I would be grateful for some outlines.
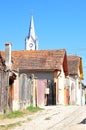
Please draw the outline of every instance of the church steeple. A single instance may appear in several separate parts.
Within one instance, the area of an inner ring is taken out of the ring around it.
[[[38,48],[38,42],[35,32],[34,25],[33,16],[31,16],[30,24],[29,29],[29,33],[25,40],[25,49],[28,50],[37,50]]]
[[[31,18],[29,31],[29,36],[32,36],[35,40],[35,32],[34,27],[33,16]]]

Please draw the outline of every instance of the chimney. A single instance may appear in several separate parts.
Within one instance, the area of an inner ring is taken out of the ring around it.
[[[7,69],[7,70],[11,69],[11,42],[6,42],[5,45],[5,62]]]

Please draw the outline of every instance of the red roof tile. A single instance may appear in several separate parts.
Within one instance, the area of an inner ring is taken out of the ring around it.
[[[47,70],[50,71],[48,70],[52,71],[56,69],[59,70],[61,70],[61,66],[63,65],[64,71],[66,73],[68,73],[67,61],[66,50],[64,49],[60,49],[62,50],[22,50],[12,51],[12,55],[13,67],[14,69],[27,70],[27,69],[30,70],[39,70],[43,71],[43,70],[45,71]],[[4,57],[5,57],[3,53],[2,51],[3,58]]]
[[[69,55],[71,56],[67,56],[68,64],[68,70],[69,74],[78,74],[79,67],[80,63],[80,57],[75,55]]]
[[[32,50],[29,51],[27,50],[24,50],[20,51],[12,51],[12,58],[14,67],[21,69],[37,70],[50,70],[61,69],[61,65],[63,64],[65,53],[66,53],[65,50],[38,50],[32,51],[34,50],[30,51]]]

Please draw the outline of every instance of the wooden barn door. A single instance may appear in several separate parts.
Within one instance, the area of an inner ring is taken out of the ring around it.
[[[47,89],[47,80],[46,79],[44,80],[39,80],[41,79],[37,80],[37,86],[36,90],[37,94],[37,106],[45,106],[47,102],[47,98],[45,92],[46,87]]]
[[[65,88],[64,91],[64,95],[65,105],[68,105],[69,103],[69,89]]]

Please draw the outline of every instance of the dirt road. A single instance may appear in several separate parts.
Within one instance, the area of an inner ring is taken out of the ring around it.
[[[47,106],[44,108],[45,110],[39,112],[33,116],[29,117],[28,121],[27,122],[22,124],[22,126],[18,126],[14,129],[12,130],[86,130],[86,106]]]

